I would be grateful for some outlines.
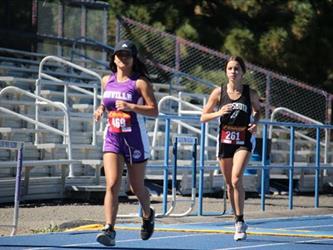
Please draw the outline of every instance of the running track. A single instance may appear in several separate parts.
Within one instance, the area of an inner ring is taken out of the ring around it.
[[[231,222],[223,223],[223,218],[218,218],[216,223],[164,224],[156,224],[156,230],[152,238],[147,241],[141,241],[139,234],[140,224],[118,224],[116,229],[117,233],[116,244],[115,249],[207,249],[223,250],[240,249],[267,249],[272,250],[293,249],[314,249],[318,250],[325,249],[333,249],[333,215],[319,216],[307,216],[301,217],[248,220],[248,240],[236,242],[233,239],[233,226]],[[0,237],[0,249],[27,249],[31,250],[44,249],[106,249],[95,241],[97,230],[86,230],[90,227],[81,227],[65,233],[56,233],[7,237]]]

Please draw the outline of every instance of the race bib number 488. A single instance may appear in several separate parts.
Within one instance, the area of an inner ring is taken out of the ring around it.
[[[132,131],[131,126],[131,116],[128,114],[124,112],[120,111],[111,111],[108,116],[109,128],[110,132],[119,133],[127,132],[131,132]]]
[[[221,133],[221,142],[227,144],[245,145],[245,136],[246,130],[241,130],[243,131],[227,129],[222,128]]]

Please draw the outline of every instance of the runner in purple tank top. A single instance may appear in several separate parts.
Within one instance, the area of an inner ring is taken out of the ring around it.
[[[118,42],[110,61],[110,66],[112,73],[108,76],[103,77],[102,84],[104,91],[102,103],[94,114],[96,120],[100,119],[105,111],[107,111],[108,117],[108,122],[104,133],[103,154],[103,158],[106,181],[106,192],[104,201],[105,221],[105,227],[101,233],[97,235],[97,241],[103,245],[114,246],[116,233],[114,229],[118,208],[118,194],[120,188],[124,162],[127,166],[130,186],[132,190],[136,195],[142,207],[143,213],[143,222],[141,230],[141,238],[145,240],[149,239],[153,233],[154,229],[154,211],[150,206],[150,200],[149,193],[144,184],[145,167],[149,156],[149,143],[147,134],[144,123],[143,116],[151,116],[156,117],[158,113],[157,105],[145,66],[137,56],[137,48],[130,40]]]
[[[107,128],[105,132],[105,138],[103,148],[103,152],[111,152],[121,154],[123,155],[126,163],[138,163],[146,161],[149,157],[149,143],[144,121],[142,115],[136,113],[132,111],[119,111],[116,107],[116,101],[121,100],[133,104],[143,104],[143,99],[136,86],[136,83],[138,79],[138,75],[135,75],[129,79],[122,82],[117,82],[117,74],[113,74],[107,79],[103,97],[103,103],[106,109],[109,113]]]

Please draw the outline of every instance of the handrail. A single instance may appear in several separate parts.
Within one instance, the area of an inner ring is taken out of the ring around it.
[[[263,126],[262,135],[263,140],[262,151],[262,160],[260,165],[251,165],[251,167],[261,169],[261,206],[262,210],[265,210],[265,174],[269,169],[280,167],[273,164],[266,159],[267,154],[266,154],[268,146],[268,126],[281,126],[290,127],[290,158],[288,163],[284,163],[282,167],[289,170],[289,209],[292,209],[293,189],[293,185],[292,183],[294,170],[300,166],[296,166],[294,156],[295,152],[294,135],[295,128],[311,128],[316,129],[316,149],[315,162],[314,166],[309,165],[303,166],[315,170],[315,189],[314,187],[315,195],[315,207],[319,207],[319,180],[320,176],[319,174],[321,170],[332,169],[332,167],[327,164],[322,164],[320,161],[320,152],[319,148],[320,138],[320,129],[333,129],[333,125],[304,124],[298,123],[260,121],[259,124]],[[198,205],[198,215],[203,215],[204,213],[202,204],[203,198],[204,177],[204,172],[206,168],[206,164],[204,155],[205,145],[205,136],[206,138],[205,129],[206,123],[201,123],[200,144],[199,184]],[[159,119],[166,119],[165,128],[165,138],[164,147],[169,149],[170,127],[170,120],[186,120],[199,121],[199,117],[195,116],[162,115],[160,115]],[[163,165],[164,175],[163,198],[163,216],[168,212],[167,205],[168,184],[169,168],[169,150],[165,150],[164,161]]]
[[[19,211],[20,198],[21,180],[22,169],[23,155],[24,142],[14,141],[10,141],[0,140],[0,149],[4,149],[2,148],[13,150],[17,150],[16,174],[15,190],[14,201],[13,223],[10,225],[6,225],[0,224],[0,227],[12,227],[11,236],[14,236],[16,233],[18,225]]]
[[[10,86],[3,88],[0,92],[0,96],[4,94],[12,91],[18,93],[20,93],[35,99],[39,105],[45,105],[47,104],[54,107],[58,108],[64,112],[65,121],[64,124],[64,131],[54,128],[41,122],[37,120],[32,119],[26,116],[10,110],[0,106],[0,110],[4,112],[17,117],[28,122],[35,124],[35,128],[39,126],[57,134],[64,136],[64,142],[67,146],[68,159],[72,161],[72,152],[71,137],[71,133],[69,127],[70,120],[68,108],[63,103],[51,101],[45,98],[39,96],[30,92],[26,91],[14,86]],[[73,168],[70,165],[69,175],[70,177],[74,176]],[[35,133],[38,134],[38,132]],[[36,140],[35,143],[36,146]]]
[[[95,72],[78,65],[55,56],[45,56],[41,61],[39,66],[38,77],[36,81],[36,96],[40,96],[42,84],[42,78],[46,78],[50,80],[55,81],[59,83],[64,83],[64,103],[67,108],[68,106],[68,87],[87,94],[89,92],[77,86],[72,85],[59,79],[42,72],[44,64],[49,60],[53,60],[59,63],[61,63],[86,73],[87,74],[97,78],[100,83],[102,78]],[[86,87],[93,87],[93,110],[96,110],[97,106],[98,90],[98,86],[94,84]],[[92,118],[91,117],[93,124],[92,129],[92,145],[96,145],[96,121]],[[35,118],[38,122],[39,118],[39,106],[36,102]],[[35,140],[38,144],[38,136],[37,133]],[[38,125],[36,125],[35,129],[38,129]]]
[[[56,82],[62,84],[60,85],[64,85],[67,84],[69,88],[73,89],[77,91],[90,96],[94,96],[94,93],[83,88],[79,87],[80,86],[84,86],[93,88],[96,86],[97,88],[97,85],[95,84],[80,84],[73,82],[64,81],[46,74],[42,73],[41,75],[45,78],[50,79],[48,80],[43,79],[42,81],[47,84]],[[101,95],[97,95],[97,99],[101,99]],[[50,81],[50,82],[47,81],[51,80]],[[76,84],[74,85],[71,84]]]
[[[74,68],[78,70],[80,70],[86,73],[87,74],[94,76],[99,80],[101,80],[101,77],[95,72],[91,70],[85,68],[81,66],[65,60],[59,57],[55,56],[47,56],[43,58],[40,63],[39,72],[38,76],[40,77],[42,72],[43,67],[47,60],[53,60],[60,63],[65,64]]]
[[[320,158],[320,129],[333,129],[332,125],[307,124],[287,122],[279,122],[265,121],[263,122],[259,122],[263,125],[262,136],[263,140],[262,153],[262,165],[260,166],[262,171],[261,182],[261,206],[262,210],[265,210],[265,192],[264,188],[265,184],[265,172],[271,168],[278,167],[271,164],[267,161],[266,157],[268,136],[267,135],[267,126],[279,126],[290,127],[290,138],[289,159],[289,163],[282,167],[289,169],[289,209],[292,209],[293,205],[292,201],[293,199],[293,178],[295,166],[295,142],[295,128],[312,128],[316,129],[316,143],[315,158],[315,162],[314,166],[305,166],[315,170],[315,191],[315,208],[319,207],[319,183],[320,173],[321,169],[327,169],[332,167],[326,166],[329,164],[321,164]]]
[[[303,115],[299,113],[284,107],[278,107],[273,110],[270,121],[273,122],[275,114],[282,111],[283,112],[287,112],[297,117],[295,118],[301,118],[298,120],[305,121],[303,120],[308,121],[313,124],[324,125],[324,124],[309,117]],[[320,143],[321,146],[324,146],[324,151],[325,149],[324,156],[324,163],[326,164],[328,160],[329,137],[329,133],[330,133],[329,129],[326,128],[325,131],[325,143]],[[316,142],[316,140],[299,132],[295,131],[295,135],[296,134],[299,136],[312,142]],[[269,131],[269,138],[272,139],[272,134],[273,126],[270,126]]]
[[[197,149],[198,139],[197,137],[187,136],[183,136],[181,135],[174,138],[173,151],[174,160],[173,161],[172,186],[172,197],[171,206],[164,216],[182,217],[190,214],[192,211],[195,205],[197,189],[196,186],[196,180],[197,176],[196,172],[197,166]],[[191,195],[191,199],[186,201],[191,203],[187,210],[182,213],[175,213],[171,214],[176,207],[177,202],[177,198],[176,194],[177,188],[177,146],[179,144],[183,144],[192,145],[192,172]]]
[[[177,102],[185,105],[198,111],[202,112],[202,108],[200,108],[197,106],[181,99],[173,96],[165,96],[159,101],[158,106],[158,110],[161,110],[161,106],[165,101],[169,100],[173,100]],[[155,121],[153,136],[152,141],[152,147],[151,151],[152,159],[156,158],[155,157],[155,149],[157,138],[157,133],[159,121],[159,118],[156,118]],[[176,123],[185,127],[191,131],[195,133],[200,134],[201,130],[190,125],[184,122],[176,120],[172,121]],[[208,134],[206,134],[208,138],[213,140],[216,141],[216,136],[206,133]],[[198,115],[198,112],[193,111],[193,114],[189,111],[185,113],[187,114]],[[166,115],[164,114],[160,112],[161,115]]]

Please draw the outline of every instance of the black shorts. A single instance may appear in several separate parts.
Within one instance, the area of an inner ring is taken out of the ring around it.
[[[234,155],[237,150],[245,150],[251,152],[252,152],[252,150],[253,146],[251,141],[246,141],[244,145],[227,144],[223,143],[219,143],[219,147],[218,156],[219,159],[229,158],[233,158]]]

